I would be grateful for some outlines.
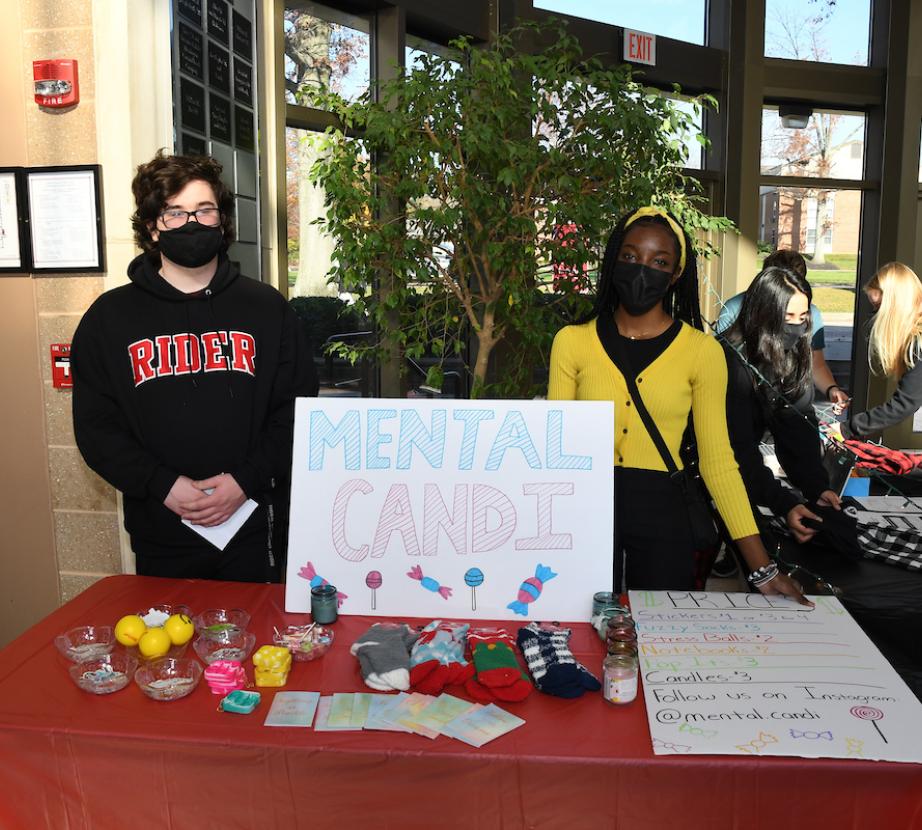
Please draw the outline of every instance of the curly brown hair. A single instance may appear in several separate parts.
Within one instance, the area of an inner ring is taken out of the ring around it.
[[[780,249],[774,251],[766,257],[763,263],[763,270],[772,267],[785,269],[794,273],[803,279],[807,277],[807,265],[803,256],[799,253],[792,250]]]
[[[171,198],[192,181],[200,180],[212,186],[221,216],[221,226],[224,234],[225,246],[229,246],[235,239],[233,221],[234,202],[233,195],[221,179],[222,165],[212,158],[203,156],[190,156],[168,155],[161,148],[152,160],[138,167],[131,186],[137,208],[131,218],[136,243],[144,252],[149,253],[157,250],[157,244],[151,236],[151,229]]]

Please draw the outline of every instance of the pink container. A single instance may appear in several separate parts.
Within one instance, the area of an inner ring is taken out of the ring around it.
[[[239,661],[218,660],[209,665],[204,672],[205,679],[210,689],[213,694],[226,695],[233,691],[244,688],[247,682],[244,668]]]

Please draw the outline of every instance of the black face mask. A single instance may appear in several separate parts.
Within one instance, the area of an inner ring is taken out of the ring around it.
[[[783,329],[781,337],[784,350],[788,351],[792,350],[800,339],[807,333],[808,325],[806,321],[799,324],[784,323]]]
[[[178,265],[188,268],[197,268],[206,264],[216,257],[224,242],[223,230],[220,225],[212,227],[201,225],[197,222],[190,221],[179,228],[159,232],[158,246],[161,254]]]
[[[638,263],[619,262],[615,266],[613,274],[614,286],[620,304],[630,316],[639,316],[645,314],[663,300],[669,288],[672,277],[670,272],[652,268]]]

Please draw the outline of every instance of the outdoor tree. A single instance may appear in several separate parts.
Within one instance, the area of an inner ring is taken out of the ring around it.
[[[315,135],[289,131],[286,137],[286,199],[289,217],[288,238],[292,264],[297,263],[297,276],[293,293],[297,296],[337,295],[337,288],[327,283],[327,273],[335,242],[312,220],[324,212],[324,193],[310,179],[309,172],[318,158],[320,150]],[[310,103],[316,94],[331,91],[342,92],[343,81],[364,54],[364,40],[351,30],[300,10],[286,10],[285,18],[286,91],[296,104]]]
[[[486,393],[491,356],[499,343],[510,342],[490,393],[522,396],[537,391],[533,370],[547,364],[551,339],[562,323],[589,309],[582,279],[560,279],[561,272],[582,276],[586,264],[594,267],[613,223],[630,208],[655,202],[672,208],[691,229],[713,230],[729,227],[729,221],[707,217],[696,208],[693,182],[683,175],[684,139],[693,128],[694,114],[683,112],[669,96],[644,88],[627,65],[611,67],[581,54],[577,41],[563,29],[527,26],[514,30],[483,49],[457,40],[458,61],[424,54],[412,69],[383,87],[376,102],[367,96],[352,104],[332,92],[323,97],[323,105],[338,115],[343,128],[328,131],[326,148],[314,166],[313,177],[326,193],[326,216],[318,222],[337,242],[330,278],[354,292],[376,323],[382,338],[368,348],[392,354],[397,350],[409,357],[464,355],[468,333],[474,345],[470,366],[474,396]],[[344,134],[351,130],[363,136],[364,151]],[[429,372],[429,385],[440,386],[440,368]],[[523,45],[540,41],[551,44],[531,52]],[[353,359],[358,351],[342,346]]]

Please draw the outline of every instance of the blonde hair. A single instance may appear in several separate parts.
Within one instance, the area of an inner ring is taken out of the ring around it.
[[[875,317],[870,336],[869,360],[873,369],[877,368],[887,375],[899,377],[914,366],[922,348],[922,282],[913,270],[900,262],[891,262],[882,266],[864,288],[865,293],[875,289],[880,291],[882,295],[880,308]]]

